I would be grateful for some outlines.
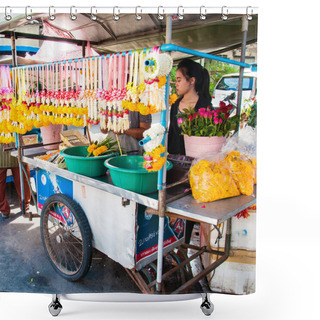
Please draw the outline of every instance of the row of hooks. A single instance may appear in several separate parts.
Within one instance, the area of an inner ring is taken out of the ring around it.
[[[221,20],[228,20],[228,6],[221,6]],[[70,19],[74,21],[77,19],[77,8],[74,6],[70,6]],[[5,19],[9,22],[12,18],[11,13],[12,11],[10,6],[5,6]],[[113,19],[117,22],[120,18],[120,8],[116,6],[113,9]],[[164,20],[165,10],[163,6],[159,6],[157,16],[160,21]],[[177,15],[179,20],[183,20],[184,16],[184,7],[180,5],[177,9]],[[201,6],[200,9],[200,16],[199,16],[201,20],[205,20],[207,15],[207,10],[205,6]],[[142,8],[138,5],[135,9],[136,18],[139,22],[142,18]],[[31,20],[32,18],[31,14],[32,10],[30,6],[25,6],[25,16],[27,20]],[[97,20],[97,10],[95,6],[91,7],[90,16],[93,21]],[[252,20],[253,10],[251,6],[246,7],[246,16],[248,20]],[[49,19],[54,21],[55,17],[55,10],[54,6],[49,6]]]

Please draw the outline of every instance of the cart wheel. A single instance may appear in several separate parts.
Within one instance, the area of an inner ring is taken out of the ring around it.
[[[154,281],[156,278],[156,273],[157,267],[152,263],[150,263],[150,264],[141,269],[139,272],[143,279],[147,285]],[[149,288],[152,293],[153,293],[156,291],[156,287],[155,285]]]
[[[53,295],[53,299],[51,303],[49,304],[48,308],[51,315],[55,317],[59,315],[63,307],[62,306],[57,295]]]
[[[210,316],[214,310],[214,306],[210,300],[209,299],[208,295],[205,293],[206,294],[202,294],[202,301],[203,301],[200,307],[205,316]]]
[[[78,204],[68,196],[61,194],[54,194],[47,199],[43,207],[41,214],[41,235],[44,248],[50,262],[57,273],[68,280],[75,281],[86,275],[91,265],[92,253],[92,233],[87,219],[84,212]]]

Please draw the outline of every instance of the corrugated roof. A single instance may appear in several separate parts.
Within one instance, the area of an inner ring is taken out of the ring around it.
[[[165,43],[165,20],[159,21],[156,14],[144,14],[141,21],[137,21],[135,14],[120,14],[120,20],[115,21],[112,14],[98,14],[96,21],[92,21],[89,14],[78,14],[76,20],[71,20],[69,14],[56,14],[55,20],[51,21],[47,14],[33,14],[31,18],[40,21],[45,21],[53,26],[71,34],[74,39],[95,42],[90,46],[101,54],[105,53],[118,52],[161,45]],[[184,15],[184,20],[173,19],[172,28],[172,43],[181,46],[206,52],[224,51],[241,45],[242,37],[241,24],[241,15],[230,15],[227,20],[221,20],[221,15],[217,14],[207,15],[207,20],[200,20],[198,15],[192,14]],[[30,22],[26,20],[24,15],[15,16],[11,21],[0,20],[0,31],[16,30],[20,26]],[[250,43],[257,41],[257,15],[254,15],[252,20],[249,23],[249,28],[247,37],[247,41]],[[183,54],[175,54],[173,58],[180,58]]]

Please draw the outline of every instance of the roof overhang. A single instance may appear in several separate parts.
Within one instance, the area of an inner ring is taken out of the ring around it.
[[[72,35],[71,41],[80,45],[90,41],[91,47],[101,54],[126,51],[134,49],[139,49],[148,47],[159,46],[166,43],[165,34],[166,29],[165,20],[159,21],[156,14],[144,14],[142,20],[137,21],[135,15],[129,14],[122,14],[119,21],[115,21],[112,14],[100,14],[96,15],[97,19],[93,21],[89,14],[78,14],[76,20],[71,20],[68,14],[56,14],[55,20],[51,21],[47,14],[40,14],[34,13],[32,16],[32,21],[40,22],[44,21],[57,28]],[[183,20],[177,19],[173,19],[172,24],[172,43],[181,46],[209,53],[220,53],[235,48],[240,47],[242,42],[242,23],[241,19],[242,15],[229,15],[227,20],[222,20],[220,14],[212,14],[207,16],[206,20],[200,20],[198,15],[190,14],[184,16]],[[0,33],[3,32],[8,36],[11,34],[7,31],[17,31],[19,27],[31,22],[25,19],[25,15],[20,15],[15,17],[9,22],[4,20],[0,21]],[[247,42],[252,43],[257,41],[257,15],[253,15],[251,22],[250,20],[247,36]],[[176,53],[172,56],[177,59],[186,55]],[[39,35],[34,35],[35,38],[39,39]],[[68,41],[68,39],[60,39],[64,41]]]

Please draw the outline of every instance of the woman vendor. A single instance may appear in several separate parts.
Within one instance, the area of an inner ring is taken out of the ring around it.
[[[183,135],[181,135],[181,129],[178,124],[177,119],[178,114],[184,113],[184,109],[192,107],[196,110],[201,108],[211,106],[211,96],[209,91],[210,79],[208,71],[198,63],[190,59],[183,59],[178,65],[176,73],[176,91],[179,97],[173,105],[172,105],[170,113],[170,122],[168,138],[168,152],[171,154],[176,154],[185,155],[185,148]],[[185,242],[190,243],[191,233],[195,222],[187,221],[186,226]]]
[[[201,108],[211,106],[211,96],[209,91],[210,79],[208,71],[198,63],[190,59],[183,59],[178,65],[176,73],[176,91],[179,97],[173,105],[172,105],[170,113],[170,122],[168,138],[168,152],[171,154],[176,154],[185,155],[185,149],[183,136],[181,134],[181,129],[177,122],[177,115],[180,113],[184,113],[183,109],[191,107],[197,110]]]

